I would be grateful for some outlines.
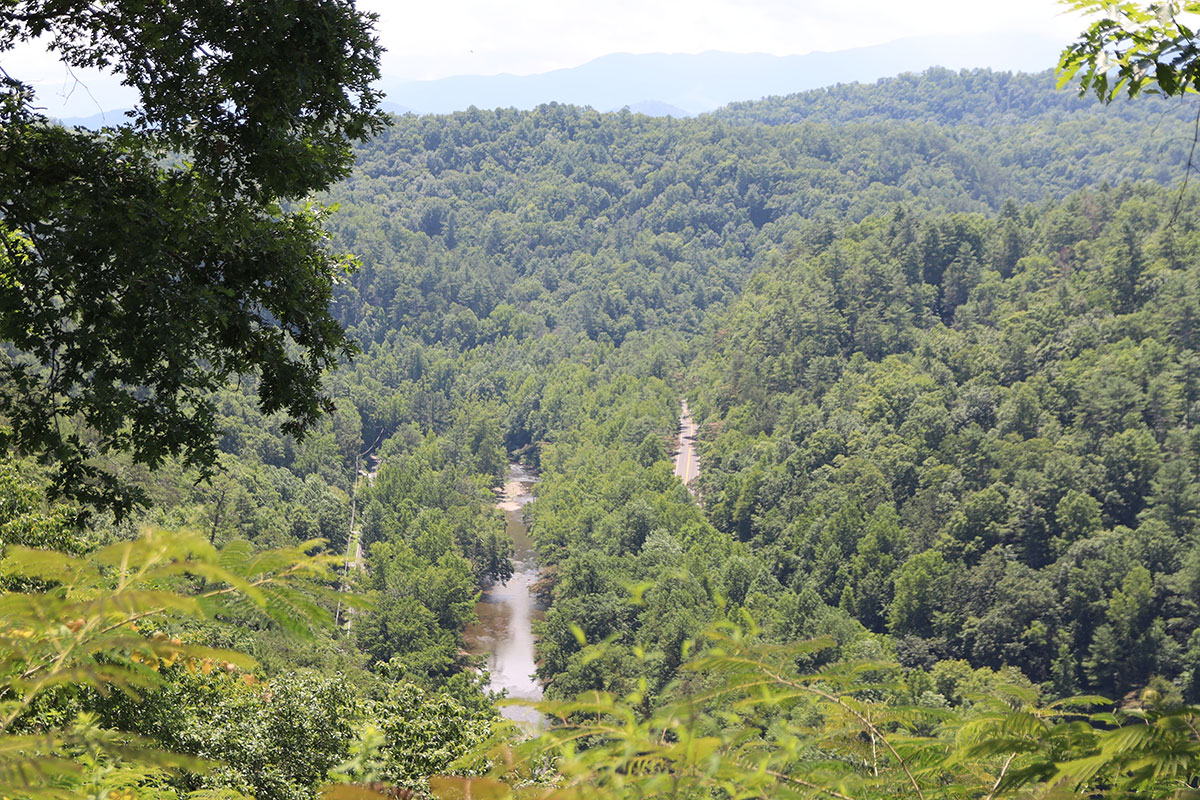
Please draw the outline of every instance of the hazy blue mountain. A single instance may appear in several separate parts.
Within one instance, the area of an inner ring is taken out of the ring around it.
[[[634,103],[629,103],[627,106],[631,112],[643,114],[650,116],[668,116],[676,118],[686,118],[694,115],[690,112],[662,101],[650,100],[644,100]],[[615,108],[609,110],[621,110]]]
[[[731,102],[793,93],[844,82],[864,82],[939,65],[953,69],[987,67],[998,70],[1041,71],[1054,64],[1064,43],[1053,38],[1013,34],[965,37],[932,36],[903,39],[877,46],[793,56],[730,53],[713,51],[697,54],[610,54],[576,67],[532,75],[456,76],[437,80],[413,82],[383,82],[390,101],[423,113],[446,113],[469,108],[513,107],[526,109],[551,101],[583,105],[607,111],[652,101],[693,114],[711,110]]]
[[[388,96],[383,109],[393,113],[448,113],[473,107],[483,108],[514,107],[527,110],[548,101],[584,105],[605,111],[623,108],[654,116],[686,117],[738,102],[777,95],[788,95],[841,83],[866,82],[938,66],[954,69],[988,67],[997,70],[1039,72],[1053,65],[1064,42],[1046,37],[1013,34],[966,37],[933,36],[908,38],[873,47],[791,56],[728,53],[713,51],[697,54],[610,54],[576,67],[532,75],[457,76],[431,81],[408,82],[382,81]],[[124,121],[121,110],[63,120],[64,124],[95,128]]]
[[[129,109],[117,109],[100,112],[89,116],[64,118],[60,120],[63,125],[69,127],[80,127],[97,130],[107,125],[118,125],[128,120],[124,113]]]
[[[385,100],[380,104],[383,111],[393,114],[403,114],[413,112],[414,109],[397,103]]]

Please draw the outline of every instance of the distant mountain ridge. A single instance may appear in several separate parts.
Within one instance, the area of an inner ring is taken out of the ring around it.
[[[840,84],[873,82],[905,73],[920,73],[934,66],[955,70],[980,68],[1016,72],[1041,72],[1054,65],[1064,43],[1053,38],[1015,34],[961,37],[935,36],[907,38],[876,46],[789,56],[711,51],[697,54],[609,54],[575,67],[531,75],[456,76],[430,81],[403,82],[385,79],[380,83],[387,95],[383,108],[392,113],[443,114],[475,107],[531,109],[552,102],[591,107],[602,112],[625,108],[652,116],[685,117],[771,96],[786,96]],[[110,111],[88,117],[63,119],[64,124],[93,128],[124,122],[122,111]]]
[[[128,121],[126,113],[129,109],[116,109],[103,111],[84,117],[73,117],[63,118],[58,121],[67,126],[81,127],[94,130],[98,130],[106,126],[116,126]]]
[[[743,54],[713,51],[696,54],[609,54],[576,67],[532,75],[455,76],[436,80],[412,82],[382,82],[389,101],[419,113],[450,113],[472,107],[529,109],[550,101],[587,106],[603,111],[638,106],[657,116],[668,105],[688,114],[703,113],[737,101],[753,100],[772,95],[786,95],[840,83],[867,82],[937,66],[955,69],[986,67],[1001,71],[1038,72],[1053,66],[1064,43],[1053,38],[1014,34],[962,37],[934,36],[907,38],[876,46],[782,57],[759,53]]]

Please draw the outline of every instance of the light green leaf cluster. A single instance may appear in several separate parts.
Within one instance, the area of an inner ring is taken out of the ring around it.
[[[332,599],[334,557],[314,553],[320,542],[255,553],[237,541],[219,550],[192,534],[148,528],[132,541],[120,541],[82,556],[9,544],[0,560],[0,582],[15,589],[0,594],[0,771],[0,796],[32,799],[76,796],[101,768],[145,768],[153,775],[164,769],[202,770],[208,765],[201,759],[164,752],[152,739],[102,727],[95,716],[85,712],[56,726],[30,714],[38,700],[56,692],[86,689],[103,695],[118,691],[136,698],[164,685],[163,669],[179,666],[194,674],[223,670],[251,685],[257,682],[252,658],[238,652],[189,643],[160,630],[178,620],[211,618],[231,602],[250,603],[290,630],[301,631],[329,616],[320,601]]]
[[[827,638],[781,646],[765,644],[754,634],[726,624],[708,630],[709,650],[682,668],[706,684],[702,691],[682,693],[645,715],[639,690],[625,696],[589,691],[572,700],[536,704],[553,722],[549,729],[515,744],[511,739],[491,744],[486,754],[497,766],[490,782],[431,781],[439,798],[461,797],[472,786],[490,796],[553,799],[659,797],[692,798],[832,798],[836,800],[1032,797],[1190,797],[1200,766],[1200,708],[1174,705],[1150,691],[1116,711],[1088,713],[1086,708],[1112,705],[1103,697],[1081,696],[1039,707],[1036,692],[1026,687],[995,684],[955,710],[896,701],[902,669],[887,663],[842,661],[810,674],[797,671],[797,660],[835,645]]]
[[[1058,70],[1060,88],[1078,77],[1080,93],[1092,92],[1106,103],[1123,93],[1133,96],[1143,92],[1173,96],[1195,91],[1200,77],[1200,68],[1197,64],[1196,26],[1200,21],[1200,2],[1171,0],[1146,4],[1108,0],[1062,0],[1063,4],[1078,12],[1100,16],[1062,55]]]

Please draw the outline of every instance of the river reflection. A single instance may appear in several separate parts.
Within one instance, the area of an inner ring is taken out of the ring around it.
[[[530,491],[537,478],[523,465],[511,464],[499,506],[505,515],[507,532],[514,542],[513,577],[505,584],[496,583],[484,590],[475,610],[479,621],[464,632],[467,649],[474,655],[487,655],[487,668],[490,674],[490,688],[495,691],[506,690],[510,699],[541,700],[543,689],[533,676],[536,667],[532,621],[543,619],[544,611],[534,597],[533,586],[539,577],[534,548],[523,514],[523,506],[533,499]],[[519,706],[503,706],[500,711],[507,718],[537,726],[543,721],[541,715],[531,708]]]

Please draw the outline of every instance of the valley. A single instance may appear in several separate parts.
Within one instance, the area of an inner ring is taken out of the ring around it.
[[[83,231],[0,213],[9,333],[0,434],[12,447],[0,466],[0,735],[0,795],[24,798],[633,798],[1184,798],[1196,793],[1200,759],[1200,213],[1191,173],[1196,107],[1180,90],[1094,102],[1052,74],[934,67],[865,83],[846,81],[673,118],[560,103],[384,118],[317,181],[236,151],[258,133],[202,143],[198,164],[125,154],[95,180],[122,186],[133,170],[181,215],[139,267],[179,263],[160,276],[130,272],[126,295],[37,265],[45,247],[73,264],[166,218],[138,205],[123,228]],[[84,153],[111,135],[10,120],[0,134],[59,137]],[[151,315],[180,350],[117,345]],[[204,308],[216,333],[170,327],[192,306]],[[71,206],[82,178],[49,192],[46,207]],[[21,413],[38,398],[54,404],[53,425]],[[220,220],[221,237],[194,241],[197,220]],[[35,303],[22,295],[43,272],[52,279]],[[56,339],[30,333],[60,312]],[[131,385],[119,371],[133,364],[152,385]],[[110,280],[116,256],[95,267]]]

